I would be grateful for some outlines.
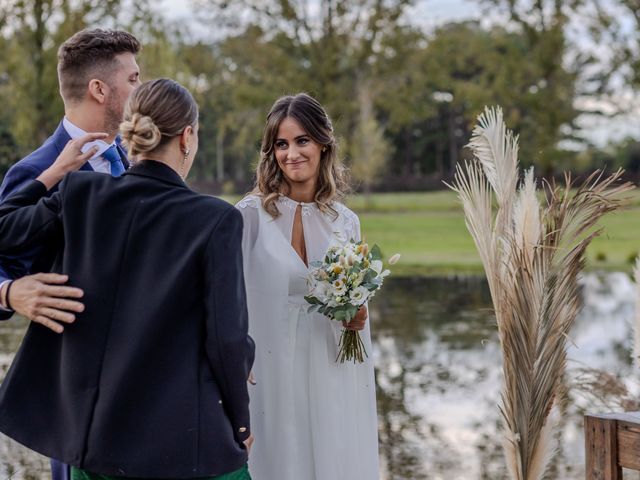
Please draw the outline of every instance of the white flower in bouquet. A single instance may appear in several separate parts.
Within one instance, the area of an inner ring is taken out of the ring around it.
[[[390,274],[390,270],[383,270],[383,262],[380,260],[375,260],[371,262],[371,269],[372,269],[382,278],[384,278]]]
[[[314,296],[324,302],[329,301],[328,290],[328,285],[324,282],[315,280],[310,290],[310,295]]]
[[[331,285],[334,296],[339,297],[344,295],[347,291],[347,286],[345,282],[344,276],[341,276],[333,280]]]
[[[349,295],[350,299],[354,305],[360,306],[365,303],[369,296],[369,290],[364,287],[360,286],[351,291]]]
[[[340,275],[344,270],[344,266],[343,266],[338,262],[336,262],[331,264],[330,263],[327,274],[332,275]]]

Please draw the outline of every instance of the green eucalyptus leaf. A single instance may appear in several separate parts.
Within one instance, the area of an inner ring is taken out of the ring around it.
[[[304,296],[305,301],[313,305],[322,304],[322,303],[317,297],[311,296]]]
[[[349,321],[354,318],[357,313],[358,309],[358,307],[357,306],[349,305],[349,307],[346,311],[347,318]]]

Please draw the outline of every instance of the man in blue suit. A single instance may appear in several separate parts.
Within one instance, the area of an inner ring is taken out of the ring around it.
[[[82,169],[101,172],[118,177],[129,165],[117,134],[122,118],[124,105],[131,91],[140,84],[139,73],[136,56],[140,49],[139,41],[128,32],[98,29],[80,31],[64,42],[58,50],[58,76],[61,96],[64,102],[65,116],[54,133],[36,150],[11,167],[0,186],[0,203],[37,177],[53,163],[68,142],[82,137],[88,132],[106,132],[107,138],[84,144],[83,152],[94,152]],[[82,290],[65,285],[68,279],[65,275],[32,272],[48,272],[56,256],[61,250],[60,245],[48,245],[19,257],[0,256],[0,320],[8,319],[16,312],[58,333],[64,330],[64,324],[74,322],[74,312],[80,312],[84,307],[78,300],[83,294]],[[69,480],[68,467],[52,460],[52,480]]]

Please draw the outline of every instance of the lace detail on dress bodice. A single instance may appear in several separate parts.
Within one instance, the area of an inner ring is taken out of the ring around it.
[[[280,195],[278,202],[278,206],[281,207],[282,206],[290,210],[295,211],[299,204],[301,207],[303,217],[311,215],[314,210],[319,210],[316,204],[312,203],[298,202],[284,195]]]

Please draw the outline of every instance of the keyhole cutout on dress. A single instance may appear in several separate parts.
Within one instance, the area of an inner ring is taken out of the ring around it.
[[[302,206],[298,203],[294,216],[291,238],[291,244],[294,249],[307,267],[308,267],[306,245],[304,235],[304,229],[302,219]]]

